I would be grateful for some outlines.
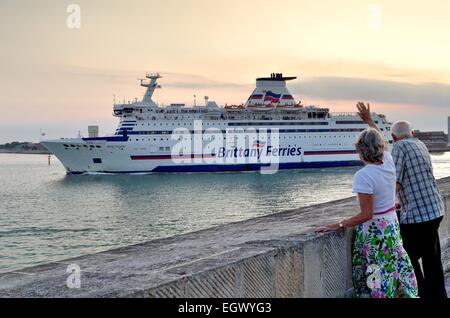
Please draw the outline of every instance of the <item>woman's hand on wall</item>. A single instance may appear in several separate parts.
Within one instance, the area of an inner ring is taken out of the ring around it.
[[[341,225],[338,223],[334,224],[332,224],[325,226],[320,227],[315,230],[316,233],[324,233],[336,231],[342,229]]]

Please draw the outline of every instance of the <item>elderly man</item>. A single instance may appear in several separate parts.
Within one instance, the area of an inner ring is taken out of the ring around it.
[[[398,195],[401,206],[400,222],[404,246],[411,259],[419,285],[419,296],[427,299],[435,299],[446,298],[445,281],[441,258],[440,242],[438,230],[444,214],[444,206],[433,173],[430,155],[424,143],[413,136],[411,124],[405,121],[397,121],[391,128],[391,132],[394,142],[392,153],[396,166]],[[418,260],[422,260],[423,272]]]
[[[398,121],[390,128],[394,143],[392,154],[396,167],[396,174],[398,198],[401,206],[400,221],[401,234],[403,239],[404,247],[410,257],[415,272],[419,287],[419,297],[427,299],[441,299],[446,298],[445,281],[441,257],[440,243],[438,230],[444,214],[444,206],[434,177],[430,155],[425,145],[419,140],[413,136],[411,123],[404,121]],[[377,128],[370,115],[370,108],[362,103],[358,103],[359,116],[371,127]],[[423,272],[418,260],[422,260]]]

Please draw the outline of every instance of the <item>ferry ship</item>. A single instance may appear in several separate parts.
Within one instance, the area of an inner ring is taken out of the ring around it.
[[[147,88],[142,101],[113,104],[113,115],[120,120],[114,135],[94,136],[43,141],[42,144],[60,160],[69,174],[110,173],[206,172],[217,171],[275,171],[282,169],[352,166],[362,164],[356,151],[354,144],[360,132],[368,127],[356,113],[333,113],[327,108],[316,106],[306,106],[296,101],[285,84],[297,77],[285,77],[280,73],[273,73],[268,77],[256,78],[256,86],[247,101],[240,105],[227,105],[220,107],[206,96],[204,105],[187,106],[183,104],[158,105],[151,99],[155,90],[161,88],[157,81],[162,77],[158,74],[146,74],[146,79],[141,80],[141,86]],[[374,113],[373,118],[387,140],[391,143],[390,124],[383,115]]]

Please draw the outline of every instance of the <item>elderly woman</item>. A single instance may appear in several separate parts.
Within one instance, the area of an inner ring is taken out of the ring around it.
[[[372,127],[365,130],[361,133],[355,147],[365,166],[355,174],[353,184],[353,192],[357,194],[361,210],[359,214],[335,224],[320,228],[318,232],[333,231],[344,228],[356,227],[352,261],[353,281],[356,294],[359,297],[383,298],[388,297],[417,297],[418,293],[416,278],[410,259],[403,246],[395,205],[396,185],[396,172],[395,165],[391,156],[387,150],[387,144],[381,132],[376,129],[376,125],[371,121],[370,108],[358,102],[359,115]]]

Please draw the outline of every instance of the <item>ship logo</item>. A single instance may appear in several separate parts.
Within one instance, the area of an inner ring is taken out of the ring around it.
[[[282,94],[276,94],[270,91],[267,91],[264,98],[264,102],[278,103],[280,101],[281,95]]]
[[[264,148],[266,144],[266,142],[261,142],[263,141],[256,140],[253,144],[253,148]]]

